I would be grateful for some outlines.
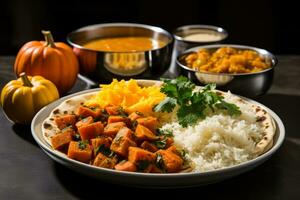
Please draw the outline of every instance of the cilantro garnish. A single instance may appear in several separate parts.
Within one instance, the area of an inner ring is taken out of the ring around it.
[[[82,140],[84,141],[79,141],[78,143],[78,147],[81,151],[82,150],[86,149],[86,147],[88,143],[88,141],[86,140]]]
[[[157,129],[157,135],[168,137],[173,137],[173,133],[172,130],[166,129]]]
[[[166,147],[167,143],[167,137],[164,137],[163,139],[155,141],[153,143],[156,147],[160,149],[164,149]]]
[[[173,80],[165,79],[163,80],[165,84],[162,86],[161,91],[167,95],[167,97],[157,105],[154,107],[154,111],[159,112],[172,112],[177,104],[179,107],[177,113],[178,120],[180,125],[184,127],[194,124],[200,119],[205,119],[208,111],[215,112],[218,110],[222,110],[231,115],[240,115],[241,113],[238,106],[234,104],[226,102],[224,99],[224,97],[214,91],[217,85],[213,84],[209,84],[204,87],[201,91],[194,91],[195,84],[190,81],[187,77],[181,76]]]
[[[143,171],[147,169],[151,163],[149,162],[151,161],[145,160],[142,160],[138,161],[137,165],[138,171]]]
[[[155,161],[155,165],[160,169],[164,171],[165,171],[165,166],[163,158],[161,154],[157,153],[156,160]]]
[[[111,148],[106,147],[105,144],[101,144],[100,146],[95,148],[94,150],[96,154],[101,153],[108,157],[112,157],[114,156],[114,152],[109,149]]]

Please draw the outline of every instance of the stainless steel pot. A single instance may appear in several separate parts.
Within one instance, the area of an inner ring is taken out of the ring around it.
[[[170,75],[174,78],[179,74],[180,74],[180,68],[176,63],[176,59],[178,55],[179,55],[188,49],[198,46],[203,45],[214,44],[218,44],[225,40],[228,36],[228,34],[226,30],[220,27],[208,25],[183,25],[185,26],[178,27],[173,33],[175,39],[173,51],[172,56],[172,61],[171,66],[169,71]],[[201,41],[195,41],[187,40],[186,37],[193,34],[197,34],[198,33],[204,33],[209,34],[216,35],[220,36],[218,40],[208,41],[203,40]]]
[[[157,79],[169,68],[171,57],[173,42],[173,38],[171,34],[164,30],[158,27],[140,24],[128,23],[109,23],[105,24],[100,24],[83,27],[68,34],[67,39],[68,43],[73,46],[73,50],[78,57],[80,64],[80,73],[97,82],[110,82],[113,78],[122,79],[136,78],[145,79]],[[165,44],[163,47],[146,51],[128,52],[115,52],[97,51],[85,48],[83,45],[89,41],[101,38],[124,37],[136,37],[147,37],[164,42]]]

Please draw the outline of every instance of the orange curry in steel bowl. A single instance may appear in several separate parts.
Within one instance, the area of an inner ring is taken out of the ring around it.
[[[222,90],[229,90],[234,93],[249,97],[255,97],[266,93],[272,84],[274,69],[277,63],[276,57],[271,53],[264,49],[244,45],[226,44],[217,44],[213,45],[205,45],[196,47],[189,49],[178,56],[176,61],[181,70],[182,74],[190,78],[194,82],[200,85],[204,85],[210,83],[214,83]]]
[[[221,47],[215,51],[211,52],[207,49],[201,48],[196,52],[189,54],[185,59],[187,66],[191,68],[196,70],[205,72],[222,73],[252,73],[261,71],[271,67],[271,64],[266,62],[264,58],[262,57],[256,52],[252,50],[242,50],[227,46],[228,47]]]

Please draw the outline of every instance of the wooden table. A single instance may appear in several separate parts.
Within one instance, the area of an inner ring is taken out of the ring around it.
[[[110,184],[76,173],[53,161],[40,149],[33,139],[31,135],[30,127],[13,124],[6,119],[2,110],[0,113],[0,199],[28,199],[32,200],[37,199],[96,199],[101,198],[101,195],[111,195],[114,197],[125,198],[125,194],[140,198],[153,196],[157,200],[166,195],[173,196],[192,195],[198,199],[214,198],[219,197],[223,199],[300,199],[300,86],[300,56],[290,56],[278,56],[279,63],[276,68],[274,83],[269,92],[265,95],[257,98],[256,100],[266,105],[278,114],[283,121],[286,129],[286,138],[284,144],[274,156],[262,165],[249,172],[223,182],[211,185],[185,189],[165,190],[140,189]],[[0,90],[10,80],[15,78],[12,68],[13,68],[14,57],[0,57]],[[79,78],[71,93],[86,89],[86,83]]]

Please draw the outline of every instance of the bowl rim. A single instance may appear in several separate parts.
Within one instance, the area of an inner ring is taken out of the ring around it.
[[[182,68],[188,71],[197,73],[202,74],[214,75],[233,76],[244,76],[257,74],[261,74],[274,69],[278,62],[278,60],[276,56],[270,52],[268,50],[256,47],[246,45],[232,44],[214,44],[212,45],[204,45],[198,46],[188,49],[179,55],[176,59],[176,63]],[[192,52],[194,52],[202,48],[208,49],[212,49],[219,48],[221,47],[232,47],[238,49],[248,50],[252,50],[256,52],[260,55],[266,55],[270,56],[271,60],[271,67],[261,71],[256,72],[244,73],[231,73],[233,74],[227,73],[223,73],[207,72],[199,71],[191,68],[181,63],[180,60],[182,57]]]
[[[184,42],[189,43],[200,43],[198,44],[205,43],[212,43],[219,42],[225,40],[228,36],[229,35],[227,31],[223,28],[218,26],[209,25],[201,24],[191,24],[189,25],[184,25],[177,28],[172,32],[174,36],[175,40]],[[185,40],[184,37],[177,35],[177,33],[181,31],[187,30],[190,29],[199,29],[215,31],[215,32],[223,35],[223,36],[220,40],[210,41],[197,41]]]
[[[66,39],[69,44],[73,47],[75,47],[79,49],[85,50],[93,52],[108,53],[121,53],[126,54],[141,53],[154,51],[162,49],[168,46],[174,42],[174,38],[173,35],[164,29],[157,26],[154,26],[145,24],[133,23],[128,23],[118,22],[116,23],[104,23],[88,25],[77,29],[67,34],[67,38]],[[123,52],[115,51],[106,51],[98,50],[87,48],[71,40],[71,36],[76,33],[83,31],[93,30],[99,28],[104,28],[107,27],[134,27],[147,29],[152,31],[164,34],[170,39],[166,44],[161,47],[148,50],[144,51],[127,51]]]
[[[231,166],[219,169],[212,170],[204,172],[194,172],[172,173],[162,173],[164,174],[157,173],[153,173],[131,172],[121,171],[93,166],[76,160],[71,159],[55,150],[45,141],[40,140],[39,134],[35,132],[36,126],[42,126],[42,124],[37,124],[40,117],[44,112],[48,112],[49,115],[52,110],[52,107],[55,107],[65,100],[78,95],[95,92],[100,90],[100,88],[96,88],[75,93],[61,98],[51,103],[40,110],[35,116],[32,121],[31,125],[31,129],[32,135],[34,139],[43,150],[48,152],[62,160],[66,162],[79,168],[80,166],[86,170],[95,170],[100,173],[105,173],[123,176],[141,177],[150,178],[160,178],[164,177],[175,178],[187,178],[197,176],[206,176],[220,174],[245,168],[250,167],[251,164],[259,163],[268,158],[272,155],[279,149],[283,142],[285,137],[285,128],[283,123],[279,116],[273,111],[269,108],[260,103],[248,98],[237,95],[245,100],[260,106],[265,109],[271,115],[274,120],[276,127],[277,140],[268,151],[257,157],[253,159]],[[138,79],[138,81],[150,84],[159,83],[161,81],[152,80],[148,80]]]

